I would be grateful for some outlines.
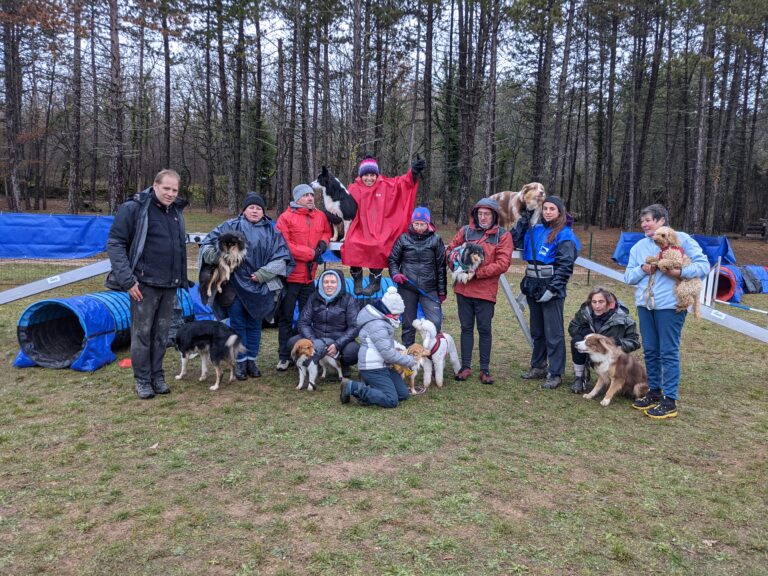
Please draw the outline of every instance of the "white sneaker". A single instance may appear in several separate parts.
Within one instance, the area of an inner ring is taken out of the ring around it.
[[[276,366],[276,370],[279,371],[286,371],[293,363],[292,361],[288,360],[280,360]]]

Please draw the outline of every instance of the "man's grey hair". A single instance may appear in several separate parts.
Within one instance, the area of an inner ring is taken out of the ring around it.
[[[671,221],[668,210],[664,206],[660,204],[653,204],[646,207],[641,211],[640,216],[641,220],[644,216],[649,215],[655,220],[659,220],[663,217],[665,221],[665,225],[671,226]]]

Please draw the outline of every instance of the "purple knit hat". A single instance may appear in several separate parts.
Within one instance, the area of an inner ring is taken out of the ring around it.
[[[371,156],[366,156],[360,164],[358,172],[359,176],[362,176],[366,174],[372,174],[380,175],[379,167],[376,159]]]

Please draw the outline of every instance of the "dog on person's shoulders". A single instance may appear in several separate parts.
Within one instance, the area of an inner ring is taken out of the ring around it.
[[[623,351],[620,345],[616,344],[612,338],[607,336],[593,333],[588,335],[583,339],[575,344],[577,351],[588,354],[599,379],[592,390],[582,396],[586,399],[592,399],[607,388],[607,392],[600,403],[604,407],[609,405],[616,394],[620,394],[633,399],[641,398],[648,392],[647,375],[645,366],[639,359]]]
[[[221,322],[210,320],[204,320],[186,323],[179,327],[175,339],[175,346],[181,355],[181,371],[174,379],[179,380],[186,376],[189,362],[197,353],[201,358],[201,372],[200,381],[206,380],[208,373],[208,364],[212,365],[216,375],[215,383],[209,388],[214,391],[219,389],[221,378],[226,368],[230,369],[230,384],[234,378],[234,371],[237,355],[246,351],[235,331]]]
[[[294,345],[291,351],[291,357],[297,367],[299,374],[299,382],[295,389],[300,390],[306,389],[309,391],[313,391],[317,389],[317,382],[318,374],[321,378],[325,379],[329,369],[336,370],[340,381],[342,377],[342,366],[338,359],[325,355],[318,360],[315,359],[316,349],[311,339],[301,338]]]
[[[516,192],[510,191],[505,191],[494,194],[489,197],[497,203],[499,207],[499,225],[510,231],[520,218],[522,214],[526,210],[532,212],[529,222],[529,226],[533,227],[538,223],[541,217],[541,211],[546,195],[545,189],[543,185],[537,182],[532,182],[523,186],[521,190]]]
[[[206,306],[214,293],[219,295],[219,303],[223,306],[229,306],[235,298],[235,290],[230,283],[231,274],[243,263],[247,254],[247,242],[245,236],[240,231],[229,231],[221,234],[216,242],[217,264],[202,263],[199,276],[200,294],[202,303]]]
[[[459,283],[465,284],[474,277],[477,270],[484,261],[485,257],[485,251],[481,245],[470,242],[466,242],[453,249],[450,258],[453,262],[454,268],[452,272],[452,276],[454,284]]]
[[[357,204],[345,186],[329,171],[327,167],[323,165],[320,175],[310,184],[313,189],[322,193],[323,199],[324,212],[333,231],[331,238],[332,242],[340,241],[345,237],[351,223],[357,212]]]

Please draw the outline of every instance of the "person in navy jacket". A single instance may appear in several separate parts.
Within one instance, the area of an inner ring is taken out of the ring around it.
[[[564,302],[566,295],[566,286],[573,272],[573,267],[581,246],[570,225],[572,220],[560,198],[556,196],[547,196],[542,207],[542,222],[530,227],[530,214],[526,210],[513,230],[514,246],[523,246],[523,257],[528,263],[521,285],[521,291],[526,297],[530,312],[530,330],[533,341],[533,348],[530,369],[521,375],[523,379],[546,378],[541,388],[554,389],[561,384],[566,362],[566,346],[564,330]]]

